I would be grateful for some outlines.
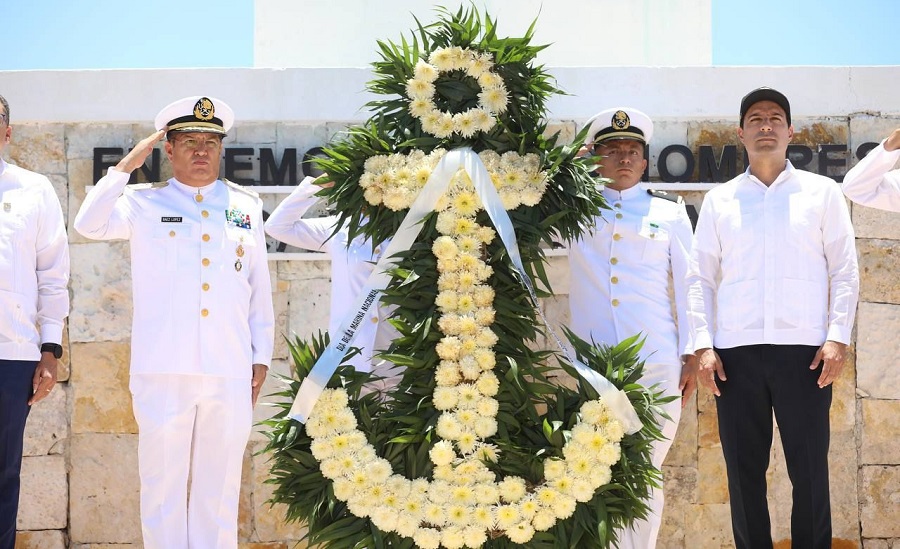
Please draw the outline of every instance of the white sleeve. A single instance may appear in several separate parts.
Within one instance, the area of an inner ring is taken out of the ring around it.
[[[269,216],[265,224],[265,232],[277,240],[293,246],[310,250],[323,251],[323,247],[335,231],[336,216],[332,216],[321,218],[305,219],[301,217],[320,199],[314,196],[322,188],[313,184],[314,178],[306,177],[287,198],[282,201]]]
[[[822,229],[823,233],[824,253],[830,282],[829,310],[827,340],[849,344],[858,301],[859,287],[859,276],[854,232],[846,202],[836,188],[827,194]]]
[[[690,259],[690,254],[692,235],[692,227],[683,204],[679,206],[679,212],[671,227],[672,235],[670,242],[670,258],[674,289],[680,352],[681,356],[693,353],[693,340],[688,317],[688,290],[687,277]]]
[[[688,292],[688,318],[692,335],[694,351],[713,347],[714,337],[712,322],[714,315],[714,307],[721,260],[721,248],[715,224],[714,207],[707,194],[701,208],[697,225],[692,242],[690,260],[687,276]]]
[[[69,311],[69,301],[68,284],[70,269],[68,242],[63,215],[59,201],[49,180],[45,180],[47,185],[42,185],[43,200],[41,205],[42,213],[38,219],[39,226],[35,246],[36,258],[35,262],[38,294],[37,305],[37,320],[41,333],[41,343],[62,343],[62,333],[65,319]]]
[[[131,237],[133,225],[130,213],[131,211],[127,198],[123,193],[129,180],[130,174],[110,168],[106,176],[100,179],[91,191],[87,195],[74,220],[74,228],[85,237],[96,240],[127,239]]]
[[[249,282],[251,289],[249,316],[248,320],[250,329],[252,358],[253,364],[262,364],[270,367],[274,350],[274,315],[272,291],[267,249],[265,242],[265,236],[262,226],[262,202],[258,200],[258,207],[255,213],[259,221],[254,229],[256,241],[259,245],[253,247],[254,254],[252,268],[249,274]]]
[[[900,213],[900,170],[891,170],[900,158],[900,149],[892,151],[885,151],[883,142],[871,151],[855,166],[845,175],[842,187],[843,193],[854,202],[866,206]]]

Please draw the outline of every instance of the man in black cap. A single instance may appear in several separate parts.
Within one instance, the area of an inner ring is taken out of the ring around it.
[[[773,436],[773,410],[779,427],[789,476],[793,485],[792,548],[831,548],[831,526],[828,471],[829,417],[833,383],[843,368],[855,314],[859,284],[854,235],[846,202],[837,184],[830,178],[795,169],[785,157],[793,133],[790,105],[784,94],[765,86],[748,93],[741,102],[738,135],[747,150],[749,170],[708,192],[703,202],[693,242],[689,274],[689,316],[699,363],[698,380],[716,395],[719,430],[727,471],[735,546],[741,549],[773,547],[766,495],[766,475]]]
[[[223,138],[235,119],[229,105],[212,97],[188,97],[168,105],[155,117],[157,132],[138,143],[88,194],[73,224],[88,239],[130,239],[131,247],[134,311],[131,347],[130,387],[139,434],[138,444],[143,542],[144,549],[236,549],[239,493],[243,455],[252,425],[252,411],[272,357],[274,341],[272,297],[262,217],[262,202],[256,193],[218,178]],[[174,178],[158,183],[127,185],[130,173],[142,165],[162,136],[166,136],[165,151],[173,169]]]

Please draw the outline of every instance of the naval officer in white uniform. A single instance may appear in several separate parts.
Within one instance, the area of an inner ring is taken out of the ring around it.
[[[237,547],[237,517],[243,453],[252,427],[252,410],[272,357],[274,319],[260,198],[253,192],[218,177],[223,138],[233,122],[233,111],[218,98],[190,97],[171,103],[155,117],[157,132],[142,141],[100,180],[87,196],[74,222],[75,229],[88,238],[131,240],[134,314],[132,332],[130,385],[139,433],[139,460],[143,541],[145,549],[228,549]],[[127,185],[130,173],[140,166],[163,136],[174,177],[163,183]]]
[[[317,191],[334,183],[307,177],[271,213],[265,224],[266,233],[284,243],[301,248],[326,252],[331,257],[331,306],[329,322],[329,335],[338,333],[340,324],[351,311],[357,298],[361,293],[388,243],[374,244],[362,234],[350,240],[348,226],[336,227],[339,220],[337,215],[309,218],[302,217],[320,200],[316,195]],[[371,372],[384,378],[372,384],[371,389],[384,390],[396,384],[400,374],[392,363],[372,358],[375,353],[387,349],[391,342],[401,334],[387,322],[390,309],[380,304],[368,311],[368,321],[360,325],[353,345],[362,351],[346,361],[358,371]]]
[[[658,384],[666,395],[679,395],[683,398],[663,406],[671,420],[663,419],[662,432],[666,439],[654,444],[652,463],[660,469],[673,440],[684,404],[696,388],[695,361],[686,317],[687,289],[685,278],[688,266],[692,229],[685,207],[678,198],[643,189],[639,183],[646,168],[645,147],[652,137],[653,125],[648,116],[635,109],[623,107],[605,110],[594,117],[584,146],[598,157],[600,175],[611,180],[602,191],[611,209],[595,220],[595,225],[572,244],[569,251],[571,282],[570,296],[571,328],[583,340],[612,345],[638,333],[646,337],[640,356],[646,362],[642,383],[648,387]],[[655,547],[663,508],[663,490],[653,490],[648,520],[636,522],[630,530],[619,533],[619,548],[645,549]],[[676,319],[670,297],[672,285],[674,289]]]

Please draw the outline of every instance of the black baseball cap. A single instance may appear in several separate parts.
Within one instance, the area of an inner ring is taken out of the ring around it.
[[[784,110],[788,125],[791,125],[791,115],[790,104],[786,96],[780,92],[770,87],[763,86],[751,91],[743,97],[740,107],[740,127],[743,127],[744,117],[751,106],[761,101],[771,101],[777,104]]]

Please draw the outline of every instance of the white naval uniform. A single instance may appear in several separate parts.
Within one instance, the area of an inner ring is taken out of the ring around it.
[[[270,215],[265,225],[266,232],[276,240],[304,249],[325,251],[331,258],[331,308],[329,320],[329,334],[338,334],[339,326],[351,310],[388,243],[373,246],[362,234],[350,241],[347,226],[342,227],[335,233],[338,216],[302,219],[303,215],[321,199],[314,196],[322,188],[313,184],[314,178],[306,177],[287,198],[282,201]],[[353,346],[360,348],[362,352],[347,361],[358,371],[372,371],[372,352],[384,350],[400,334],[387,322],[388,310],[380,304],[368,311],[368,321],[360,324]],[[390,377],[389,366],[384,368],[375,367],[376,374]]]
[[[262,203],[257,195],[234,184],[218,180],[198,190],[170,178],[169,182],[125,187],[130,175],[110,169],[86,198],[76,218],[74,227],[87,238],[131,240],[134,313],[132,332],[131,383],[134,410],[139,428],[139,452],[142,523],[145,549],[223,549],[237,546],[237,515],[242,459],[252,424],[251,381],[253,364],[270,365],[274,342],[274,321],[270,278],[262,219]],[[187,502],[187,479],[191,477],[189,509]]]
[[[657,384],[668,395],[678,395],[683,356],[693,352],[687,320],[687,289],[685,278],[688,267],[692,228],[684,206],[669,200],[652,196],[638,184],[622,192],[604,187],[603,194],[612,209],[596,220],[596,225],[570,246],[569,252],[571,277],[570,294],[571,328],[583,340],[612,345],[639,333],[647,337],[640,355],[646,362],[642,383],[647,387]],[[663,490],[654,490],[650,503],[651,513],[649,520],[636,523],[630,531],[620,533],[619,548],[642,548],[655,547],[663,506]],[[672,419],[661,427],[666,440],[655,442],[652,462],[660,470],[676,431],[681,412],[681,402],[677,399],[663,407]],[[671,283],[674,287],[675,305],[679,322],[675,318],[669,292]]]
[[[900,212],[900,169],[892,170],[900,158],[900,149],[889,151],[884,149],[884,139],[878,146],[871,151],[855,166],[845,175],[842,185],[843,193],[855,203],[874,208],[895,212]]]

